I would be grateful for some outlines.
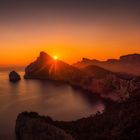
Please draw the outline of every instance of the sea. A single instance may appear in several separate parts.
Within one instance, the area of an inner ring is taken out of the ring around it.
[[[67,84],[58,83],[50,81],[29,80],[25,80],[23,77],[19,82],[15,83],[11,83],[8,76],[9,72],[10,71],[4,70],[6,71],[0,71],[0,140],[15,140],[15,127],[16,119],[19,113],[26,111],[30,112],[37,112],[41,115],[49,116],[53,118],[54,120],[67,121],[71,121],[75,120],[92,115],[96,114],[98,110],[99,111],[105,110],[104,109],[104,105],[101,99],[96,97],[92,96],[93,98],[89,97],[86,93],[87,92],[77,89],[76,89]],[[24,74],[24,71],[18,71],[22,78]]]

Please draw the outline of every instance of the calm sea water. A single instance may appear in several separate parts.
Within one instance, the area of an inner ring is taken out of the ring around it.
[[[82,93],[82,92],[78,90],[74,90],[71,86],[62,84],[55,84],[51,82],[46,82],[34,80],[26,80],[22,79],[20,82],[16,83],[10,83],[8,79],[8,72],[0,72],[0,140],[14,140],[15,138],[14,134],[14,130],[16,118],[18,114],[19,113],[23,111],[33,111],[37,112],[42,115],[48,115],[52,117],[53,119],[69,121],[70,120],[74,120],[94,114],[99,110],[100,111],[104,109],[104,106],[100,99],[97,99],[93,101],[84,95],[87,93]],[[20,72],[21,75],[23,75],[23,72]]]

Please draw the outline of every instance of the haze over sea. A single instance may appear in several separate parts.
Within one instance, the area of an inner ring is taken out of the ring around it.
[[[79,119],[83,117],[86,117],[104,109],[104,105],[100,99],[96,98],[94,102],[91,103],[89,98],[85,96],[85,93],[80,90],[73,89],[71,86],[64,84],[56,83],[47,81],[27,80],[22,79],[20,82],[16,83],[10,83],[8,77],[8,71],[1,71],[0,74],[0,127],[1,125],[0,132],[0,139],[8,139],[13,140],[14,138],[14,130],[16,118],[18,114],[19,113],[23,111],[33,111],[37,112],[42,115],[48,115],[52,117],[53,119],[66,121]],[[23,71],[19,71],[20,75],[24,75]]]

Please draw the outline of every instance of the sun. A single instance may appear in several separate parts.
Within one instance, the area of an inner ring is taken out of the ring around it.
[[[58,57],[56,56],[54,56],[54,60],[58,60]]]

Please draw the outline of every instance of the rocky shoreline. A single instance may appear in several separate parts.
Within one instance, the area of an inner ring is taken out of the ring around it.
[[[18,115],[16,122],[16,126],[15,129],[17,140],[61,140],[94,140],[124,140],[140,139],[140,127],[139,125],[140,119],[139,117],[140,113],[139,109],[140,105],[140,93],[139,91],[135,91],[131,97],[124,101],[120,103],[117,103],[107,107],[107,109],[102,113],[98,112],[95,116],[91,116],[87,118],[80,119],[76,121],[68,122],[59,121],[55,121],[49,117],[41,116],[34,112],[24,112]]]

